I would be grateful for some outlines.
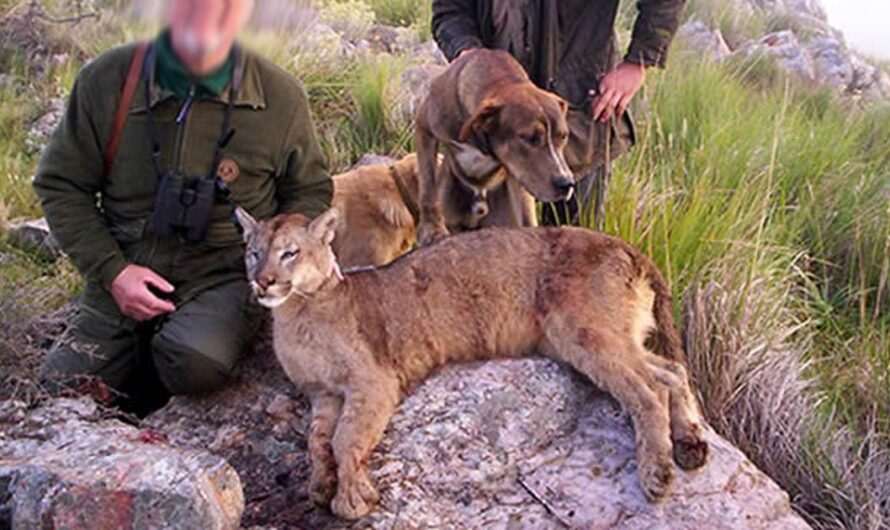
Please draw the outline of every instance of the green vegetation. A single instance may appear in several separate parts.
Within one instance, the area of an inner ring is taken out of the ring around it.
[[[667,72],[653,72],[639,99],[638,146],[615,165],[607,207],[607,231],[627,239],[654,257],[672,283],[686,338],[692,376],[701,393],[710,422],[791,493],[796,506],[817,526],[869,528],[890,524],[890,457],[890,285],[890,106],[858,109],[828,93],[794,86],[769,59],[759,58],[716,64],[702,62],[678,45]],[[320,137],[333,169],[343,170],[367,151],[396,155],[411,150],[411,126],[397,110],[401,75],[416,59],[405,55],[343,55],[339,35],[284,31],[250,36],[249,43],[303,80],[310,96]],[[2,70],[12,76],[0,91],[0,217],[35,215],[38,209],[29,186],[36,154],[29,146],[28,130],[51,96],[65,95],[82,60],[106,46],[141,32],[130,24],[102,34],[85,22],[77,30],[78,51],[60,65],[38,68],[19,59],[5,59]],[[344,33],[358,33],[375,21],[415,28],[428,38],[428,0],[378,0],[331,2],[320,4],[325,21]],[[690,1],[697,18],[721,28],[730,44],[793,24],[787,19],[742,15],[731,10],[727,1]],[[65,293],[77,287],[69,265],[47,266],[0,247],[2,282],[14,287],[61,284]],[[620,13],[623,27],[632,19],[632,5]],[[104,16],[102,26],[111,28],[117,19]]]

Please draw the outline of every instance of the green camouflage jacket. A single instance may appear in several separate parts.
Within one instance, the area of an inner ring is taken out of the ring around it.
[[[160,238],[153,236],[150,223],[158,181],[151,159],[151,139],[146,126],[146,103],[141,80],[136,91],[111,174],[103,175],[103,152],[111,134],[113,120],[136,43],[108,51],[84,67],[74,84],[64,116],[40,159],[34,185],[54,236],[93,288],[107,287],[128,262],[150,267],[176,285],[178,300],[186,299],[206,288],[243,275],[243,245],[229,216],[230,206],[218,199],[204,243],[187,245],[176,237]],[[234,68],[242,69],[244,79],[235,95],[231,123],[236,132],[221,155],[234,179],[228,184],[235,201],[261,219],[286,211],[314,216],[325,210],[331,202],[332,184],[313,128],[306,93],[291,75],[250,52],[244,52]],[[195,100],[179,128],[174,121],[184,102],[175,95],[160,88],[153,78],[150,87],[150,102],[161,147],[163,166],[194,176],[207,175],[229,95],[228,85],[219,96]]]

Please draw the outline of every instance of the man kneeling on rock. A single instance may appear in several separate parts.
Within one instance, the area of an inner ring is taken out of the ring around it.
[[[53,233],[87,281],[72,328],[60,339],[42,368],[41,377],[53,389],[85,376],[97,377],[120,395],[119,404],[141,414],[160,406],[170,394],[192,394],[223,386],[261,318],[245,279],[242,239],[230,215],[236,203],[260,218],[291,211],[314,217],[329,207],[333,187],[311,123],[306,93],[290,75],[233,43],[254,6],[250,0],[170,0],[167,4],[168,27],[151,43],[127,45],[107,52],[83,68],[73,87],[65,114],[40,161],[34,185]]]

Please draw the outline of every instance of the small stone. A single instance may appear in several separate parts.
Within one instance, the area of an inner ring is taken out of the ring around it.
[[[282,421],[289,421],[295,418],[292,398],[284,394],[276,394],[266,408],[265,411],[268,415],[277,420]]]

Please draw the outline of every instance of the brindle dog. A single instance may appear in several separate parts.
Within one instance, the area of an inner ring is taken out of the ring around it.
[[[472,52],[452,63],[446,71],[432,82],[429,94],[419,109],[416,121],[415,140],[418,157],[420,217],[418,236],[421,245],[429,244],[446,236],[452,231],[488,226],[536,226],[534,198],[549,202],[568,199],[573,192],[575,181],[563,155],[569,132],[566,120],[568,104],[558,96],[535,86],[519,63],[505,51],[480,49]],[[463,226],[463,208],[477,208],[481,199],[488,201],[488,213],[474,226]],[[444,148],[444,162],[436,172],[436,157],[440,143]]]

